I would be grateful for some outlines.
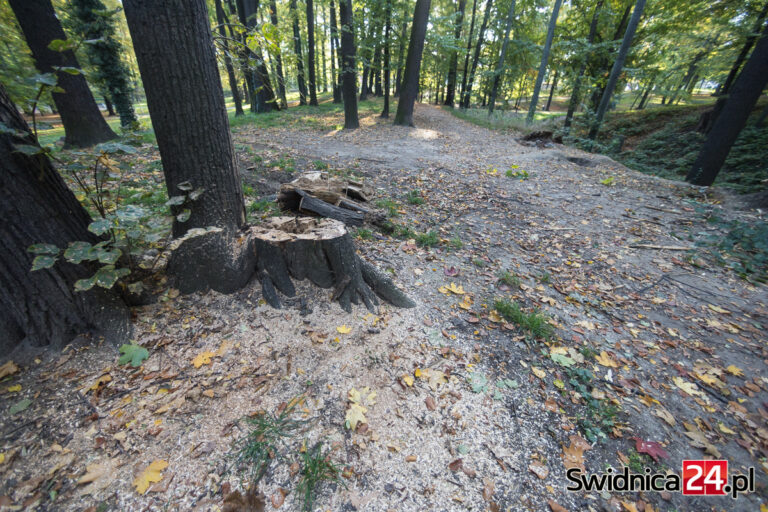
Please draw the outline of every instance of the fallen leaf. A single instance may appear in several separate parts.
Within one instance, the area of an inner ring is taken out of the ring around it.
[[[204,351],[199,354],[193,359],[192,363],[195,368],[199,368],[203,365],[207,365],[211,363],[213,357],[215,357],[215,353],[208,351]]]
[[[338,332],[341,334],[348,334],[351,332],[352,328],[345,325],[341,325],[341,326],[336,327],[337,332]]]
[[[168,462],[164,460],[155,460],[137,477],[134,479],[133,484],[139,494],[145,494],[151,483],[160,482],[163,478],[162,472],[168,467]]]
[[[530,464],[528,468],[532,472],[542,480],[547,478],[549,474],[549,469],[544,464],[539,461],[535,461]]]
[[[32,403],[32,399],[23,399],[10,407],[9,412],[10,415],[14,415],[27,409]]]
[[[729,365],[726,369],[727,372],[730,373],[735,376],[740,377],[744,376],[743,370],[742,370],[734,365]]]
[[[0,379],[7,377],[7,376],[15,374],[19,371],[19,367],[11,360],[9,360],[0,367]]]
[[[614,360],[611,357],[606,351],[602,351],[597,357],[596,355],[596,361],[601,365],[607,367],[618,368],[619,364]]]
[[[658,463],[660,458],[668,458],[669,454],[665,451],[660,443],[653,441],[645,441],[637,437],[632,438],[636,441],[636,449],[638,453],[644,453],[649,455]]]
[[[538,367],[532,366],[531,369],[532,373],[537,377],[543,380],[546,376],[546,372]]]
[[[448,465],[449,469],[453,472],[459,471],[461,468],[463,464],[463,460],[464,459],[460,458],[453,461]]]
[[[548,499],[548,504],[552,512],[568,512],[567,509],[566,509],[551,499]]]
[[[578,468],[584,471],[584,451],[591,449],[591,445],[578,434],[574,434],[568,437],[570,442],[569,446],[563,446],[563,462],[566,469]]]
[[[429,396],[425,399],[425,403],[428,410],[432,411],[436,410],[437,406],[433,397]]]

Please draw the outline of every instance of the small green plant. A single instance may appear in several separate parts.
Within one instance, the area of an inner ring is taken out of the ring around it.
[[[507,177],[512,178],[518,178],[522,181],[526,180],[530,177],[529,173],[525,170],[521,169],[517,170],[518,166],[513,166],[509,169],[505,173]]]
[[[362,228],[358,228],[355,233],[356,238],[358,238],[362,240],[368,240],[372,239],[373,235],[372,231],[370,229]]]
[[[318,442],[313,446],[305,450],[301,455],[302,466],[299,481],[297,485],[297,490],[302,500],[302,510],[306,512],[310,512],[316,499],[318,488],[323,482],[334,482],[343,484],[341,477],[341,471],[331,460],[329,454],[323,450],[322,442]]]
[[[270,164],[272,167],[276,167],[281,170],[286,172],[293,173],[296,171],[295,167],[295,163],[294,159],[290,158],[281,157]]]
[[[406,195],[406,200],[408,204],[415,205],[421,205],[425,202],[420,191],[418,190],[410,190]]]
[[[283,457],[286,449],[284,439],[289,438],[293,432],[302,426],[306,422],[292,419],[291,415],[297,405],[302,402],[302,398],[294,398],[287,406],[275,413],[262,412],[245,420],[250,431],[234,443],[237,450],[236,462],[238,466],[245,469],[254,483],[258,483],[267,471],[272,461]]]
[[[628,466],[632,473],[643,474],[644,472],[644,468],[649,465],[649,459],[645,457],[634,449],[630,449],[628,457]]]
[[[318,170],[323,171],[328,170],[329,166],[329,165],[321,160],[317,160],[313,161],[313,163],[314,167]]]
[[[764,218],[749,222],[736,219],[729,221],[722,219],[714,213],[708,213],[707,222],[718,227],[719,231],[696,242],[698,246],[712,256],[717,263],[736,272],[743,279],[761,282],[768,282],[768,223]]]
[[[395,217],[399,216],[399,205],[394,201],[390,199],[386,199],[384,200],[380,200],[376,201],[376,206],[386,210],[389,217]]]
[[[585,401],[586,411],[580,412],[577,417],[577,421],[587,440],[593,442],[606,439],[608,434],[615,427],[618,409],[605,399],[598,399],[593,396],[592,391],[594,376],[591,371],[585,368],[578,368],[574,367],[565,369],[569,378],[568,383],[581,397]]]
[[[440,241],[438,236],[435,231],[430,231],[426,233],[417,233],[415,237],[416,242],[418,246],[425,247],[432,247],[438,245]]]
[[[508,271],[502,271],[498,276],[499,281],[504,284],[511,287],[515,288],[519,288],[521,284],[521,281],[519,277]]]
[[[523,330],[528,332],[533,338],[541,338],[548,341],[554,336],[554,327],[549,323],[549,319],[546,315],[535,309],[530,313],[523,311],[518,303],[505,299],[497,299],[494,303],[494,309],[508,322],[516,324]]]
[[[483,268],[486,266],[486,262],[480,258],[476,258],[478,257],[472,259],[473,266],[474,265],[479,268]]]
[[[613,176],[611,176],[607,178],[600,181],[601,184],[606,186],[610,186],[614,185],[615,181],[615,177]]]
[[[243,185],[242,183],[242,189],[244,196],[248,197],[249,196],[255,196],[256,192],[254,188],[250,185],[244,183]]]
[[[549,272],[544,272],[535,277],[540,283],[545,284],[549,284],[551,280],[551,276]]]
[[[448,244],[450,248],[458,250],[463,248],[464,244],[462,240],[458,237],[457,236],[452,238],[451,238],[448,243]]]

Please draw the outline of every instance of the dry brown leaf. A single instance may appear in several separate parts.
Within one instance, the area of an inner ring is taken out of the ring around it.
[[[529,470],[538,476],[542,480],[547,478],[549,474],[549,470],[546,465],[539,461],[535,461],[528,465]]]

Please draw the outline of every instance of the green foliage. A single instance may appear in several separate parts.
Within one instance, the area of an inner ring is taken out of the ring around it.
[[[313,164],[317,170],[323,171],[327,171],[329,169],[329,165],[321,160],[316,160],[312,162],[314,163]]]
[[[399,205],[394,201],[390,199],[385,199],[383,200],[377,200],[375,204],[379,208],[386,209],[388,217],[395,217],[399,216]]]
[[[124,344],[119,347],[119,352],[122,354],[118,360],[118,364],[123,365],[130,363],[132,367],[137,367],[141,366],[141,363],[149,357],[149,352],[143,346],[132,343],[130,344]]]
[[[296,420],[290,417],[300,400],[294,398],[287,406],[275,413],[261,412],[254,416],[244,419],[249,429],[246,434],[234,443],[237,450],[237,465],[247,471],[254,484],[259,482],[268,469],[272,461],[283,457],[284,439],[289,437],[305,422]]]
[[[524,312],[518,303],[504,299],[497,299],[494,303],[494,308],[506,321],[517,325],[525,331],[526,331],[534,338],[540,338],[549,341],[554,337],[554,328],[549,322],[549,318],[544,314],[535,309],[531,313]]]
[[[457,236],[455,236],[448,241],[448,246],[453,249],[459,250],[459,249],[463,248],[464,244],[462,240]]]
[[[355,237],[358,238],[362,240],[368,240],[372,239],[373,235],[372,231],[368,229],[364,228],[358,228],[355,233]]]
[[[415,237],[416,244],[422,247],[432,247],[438,245],[440,241],[438,236],[435,231],[430,231],[426,233],[416,233]]]
[[[568,384],[580,395],[586,406],[586,411],[580,412],[577,417],[577,422],[584,433],[584,437],[591,442],[595,442],[607,439],[607,433],[611,432],[616,423],[616,419],[619,411],[616,407],[606,400],[599,400],[592,395],[592,388],[595,378],[590,370],[583,368],[565,368],[569,377]]]
[[[472,260],[472,264],[479,268],[483,268],[486,266],[486,262],[483,259],[479,258],[473,258]]]
[[[549,284],[551,280],[551,274],[547,272],[540,273],[536,278],[540,283],[545,284]]]
[[[507,285],[514,288],[519,288],[521,284],[521,281],[519,277],[509,271],[504,271],[499,273],[498,277],[499,281]]]
[[[517,169],[518,166],[514,166],[507,170],[505,174],[507,177],[514,178],[518,178],[522,181],[526,180],[530,177],[529,173],[525,170]]]
[[[342,483],[340,470],[330,459],[330,455],[322,450],[322,442],[318,442],[310,448],[301,453],[301,458],[302,466],[300,475],[300,479],[297,486],[297,491],[302,500],[302,510],[306,512],[310,512],[313,508],[317,493],[318,487],[325,482],[331,482]]]
[[[418,190],[410,190],[406,195],[406,200],[408,204],[415,205],[421,205],[425,202],[420,191]]]
[[[760,282],[768,282],[768,221],[764,218],[748,221],[723,219],[714,213],[710,213],[706,221],[717,227],[718,231],[697,241],[697,245],[703,249],[721,265],[731,269],[745,279]]]
[[[12,416],[17,414],[27,409],[32,403],[32,399],[25,398],[16,403],[9,408],[9,414]]]
[[[610,186],[614,185],[615,181],[615,177],[613,176],[611,176],[607,178],[600,181],[601,184],[606,186]]]

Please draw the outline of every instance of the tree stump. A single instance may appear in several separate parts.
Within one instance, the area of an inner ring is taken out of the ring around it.
[[[370,311],[375,312],[380,298],[398,307],[410,308],[415,306],[414,302],[389,279],[357,255],[352,239],[343,223],[332,219],[304,217],[273,217],[263,225],[251,228],[250,232],[256,257],[256,275],[261,284],[264,298],[274,308],[282,307],[278,291],[289,297],[296,295],[292,279],[307,279],[320,288],[333,288],[332,300],[337,300],[344,311],[351,312],[351,305],[363,303]]]

